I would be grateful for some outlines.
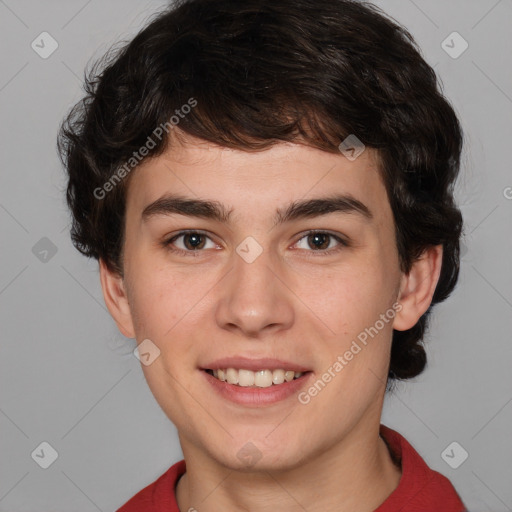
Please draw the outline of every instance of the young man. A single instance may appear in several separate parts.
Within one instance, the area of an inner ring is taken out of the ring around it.
[[[421,57],[408,33],[371,5],[348,0],[189,0],[160,14],[124,48],[90,76],[86,99],[77,105],[63,126],[58,145],[69,176],[68,200],[74,219],[72,238],[78,250],[99,260],[104,299],[122,334],[136,339],[145,377],[160,406],[177,427],[184,458],[118,510],[123,511],[308,511],[395,512],[399,510],[459,512],[465,508],[448,479],[430,469],[404,437],[379,423],[387,384],[419,375],[427,363],[421,342],[432,305],[445,299],[457,283],[462,220],[452,196],[463,138],[456,115],[440,93],[434,72]]]

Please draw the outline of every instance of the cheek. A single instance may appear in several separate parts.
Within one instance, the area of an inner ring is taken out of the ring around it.
[[[300,295],[328,325],[332,325],[332,330],[339,334],[353,333],[354,328],[360,328],[374,323],[380,313],[384,313],[392,302],[393,281],[389,277],[389,273],[374,262],[368,264],[358,265],[348,265],[337,270],[317,275],[313,278],[303,280],[300,286]]]
[[[129,276],[131,294],[129,296],[130,307],[133,317],[137,338],[141,336],[156,340],[162,338],[168,330],[172,328],[183,315],[186,301],[182,283],[164,270],[138,263],[134,260]]]
[[[179,349],[180,344],[188,343],[189,334],[205,319],[200,317],[204,312],[204,304],[208,299],[208,291],[213,287],[216,274],[202,271],[198,272],[192,267],[175,267],[171,269],[168,265],[155,263],[154,258],[145,258],[140,256],[132,261],[130,277],[131,289],[130,306],[138,339],[146,337],[155,341],[164,350]]]
[[[341,377],[338,382],[346,378],[349,385],[354,380],[348,376],[364,375],[370,378],[369,369],[380,376],[386,373],[386,367],[388,363],[393,321],[396,312],[394,308],[396,287],[396,277],[391,266],[387,266],[383,258],[363,258],[358,262],[324,276],[322,287],[314,286],[315,280],[311,280],[302,290],[303,296],[309,297],[308,304],[314,312],[329,328],[329,335],[321,342],[324,346],[323,367],[328,368],[337,361],[338,356],[342,356],[343,370],[338,373]]]

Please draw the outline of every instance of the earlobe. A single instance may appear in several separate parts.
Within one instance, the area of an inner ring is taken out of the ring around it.
[[[439,278],[441,270],[443,249],[442,245],[428,247],[414,263],[409,273],[402,275],[398,300],[402,306],[401,310],[396,314],[393,325],[394,329],[402,331],[412,328],[427,310],[431,303]]]
[[[125,337],[134,338],[135,336],[131,312],[123,279],[119,274],[108,268],[104,261],[100,258],[99,263],[100,279],[105,303],[119,330]]]

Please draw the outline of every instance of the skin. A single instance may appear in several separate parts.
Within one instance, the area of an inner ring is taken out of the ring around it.
[[[379,432],[393,330],[411,329],[430,304],[440,274],[442,246],[428,248],[407,275],[400,272],[392,212],[379,171],[376,152],[367,148],[355,161],[300,144],[280,143],[264,151],[248,152],[224,148],[190,137],[182,137],[160,156],[144,162],[131,176],[127,194],[123,277],[113,272],[100,260],[100,275],[105,301],[122,334],[138,340],[150,339],[160,350],[160,355],[151,365],[142,367],[149,386],[164,412],[176,426],[188,469],[176,487],[179,510],[216,511],[333,511],[372,512],[398,487],[401,471],[394,465]],[[272,357],[300,363],[314,371],[314,382],[348,349],[359,333],[372,326],[398,300],[402,309],[306,406],[293,397],[272,406],[250,407],[233,404],[215,393],[198,367],[225,356]],[[351,211],[293,220],[273,228],[274,213],[292,201],[330,196],[335,191],[353,196],[370,208],[372,220]],[[233,211],[231,224],[180,215],[155,215],[143,220],[140,215],[147,205],[169,192],[193,198],[216,200]],[[173,247],[189,251],[188,255],[174,253],[162,243],[186,228],[208,232],[201,250],[193,251],[188,237],[177,238]],[[253,263],[246,263],[235,250],[248,235],[256,239],[264,251]],[[326,254],[307,237],[307,230],[325,230],[350,242],[346,247],[329,237],[323,247],[340,250]],[[250,440],[262,456],[252,467],[236,455]]]

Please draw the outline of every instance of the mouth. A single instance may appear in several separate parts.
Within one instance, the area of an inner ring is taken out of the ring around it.
[[[238,387],[251,388],[267,388],[279,386],[293,381],[299,379],[305,375],[311,373],[310,371],[299,371],[280,369],[265,369],[254,371],[247,369],[230,368],[219,369],[202,369],[207,373],[219,381],[227,383]]]
[[[211,369],[205,368],[201,369],[207,384],[214,393],[222,399],[240,406],[252,408],[258,408],[275,405],[291,399],[303,389],[308,386],[314,376],[313,371],[301,371],[287,370],[276,368],[272,370],[268,369],[257,370],[239,369],[228,367]]]
[[[240,355],[232,355],[212,361],[205,362],[198,367],[207,385],[216,395],[225,401],[246,407],[256,407],[271,406],[292,399],[313,380],[315,374],[309,365],[296,361],[265,357],[248,357]]]

